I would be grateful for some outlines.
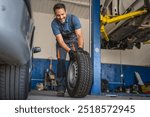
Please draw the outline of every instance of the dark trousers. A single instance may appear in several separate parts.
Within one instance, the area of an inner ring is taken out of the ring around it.
[[[66,79],[67,73],[66,69],[67,71],[66,63],[66,59],[67,53],[62,47],[61,48],[57,42],[56,44],[56,53],[58,62],[57,65],[57,75],[56,79],[57,85],[57,90],[60,91],[60,90],[65,92],[66,88]],[[78,43],[76,42],[71,42],[73,43],[69,43],[67,44],[69,48],[71,48],[73,50],[77,50],[78,46]]]

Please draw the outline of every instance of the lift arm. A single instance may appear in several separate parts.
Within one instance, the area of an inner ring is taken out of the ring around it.
[[[122,20],[130,19],[135,17],[138,16],[142,15],[148,12],[146,11],[148,10],[139,10],[141,11],[136,11],[121,15],[117,16],[111,18],[110,16],[106,15],[105,16],[101,15],[100,14],[101,28],[100,26],[101,29],[100,30],[106,41],[109,41],[109,38],[107,32],[105,30],[105,25],[108,24],[118,22]]]

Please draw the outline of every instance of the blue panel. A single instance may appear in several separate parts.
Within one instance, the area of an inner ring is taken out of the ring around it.
[[[109,81],[109,88],[112,92],[113,91],[118,87],[122,85],[125,87],[128,87],[134,84],[137,84],[137,81],[135,75],[135,71],[139,73],[144,83],[149,82],[150,82],[150,67],[138,66],[122,65],[122,70],[123,68],[122,72],[124,75],[123,80],[124,78],[124,82],[121,81],[121,76],[120,78],[121,72],[121,65],[111,64],[102,64],[102,79],[107,79],[105,80]]]
[[[100,95],[101,93],[101,64],[100,60],[101,62],[100,53],[100,0],[92,0],[91,13],[91,17],[92,15],[91,19],[92,20],[91,23],[92,30],[91,28],[92,35],[91,40],[92,38],[91,49],[92,57],[93,73],[93,84],[91,92],[91,94],[96,95]]]
[[[116,88],[122,85],[123,85],[123,83],[120,76],[121,74],[121,66],[120,65],[106,64],[102,64],[102,79],[106,79],[109,83],[109,90],[112,91]]]
[[[46,71],[46,69],[49,69],[50,61],[47,59],[33,59],[33,66],[32,77],[31,81],[32,85],[32,89],[35,89],[37,83],[45,81],[44,80],[45,75],[44,75]],[[56,73],[56,67],[55,67],[57,63],[57,61],[55,61],[54,63],[53,61],[52,68],[55,73]]]
[[[124,86],[127,87],[128,87],[134,84],[138,84],[137,83],[134,71],[140,72],[139,73],[144,83],[149,82],[150,84],[150,67],[138,66],[122,65],[123,72],[124,76]],[[106,79],[109,83],[109,90],[111,91],[115,91],[115,89],[123,84],[121,81],[120,76],[121,70],[121,66],[117,64],[101,64],[102,71],[102,75],[101,77],[102,79]],[[32,79],[32,89],[35,89],[37,83],[40,83],[44,81],[44,74],[47,68],[48,70],[49,68],[49,60],[45,59],[33,59],[33,64]],[[55,73],[56,73],[57,69],[56,67],[57,65],[57,60],[53,60],[52,64],[53,66],[52,68]],[[101,89],[97,88],[94,90],[97,91]],[[100,82],[97,78],[96,81]],[[66,62],[66,66],[68,63],[69,62]],[[101,86],[98,83],[99,87]],[[93,92],[91,92],[92,94],[93,94]],[[92,89],[93,91],[93,86]],[[97,86],[96,84],[95,86]],[[94,95],[95,93],[94,91]]]
[[[33,67],[32,74],[31,85],[32,89],[35,89],[36,88],[36,84],[39,83],[44,83],[45,75],[46,70],[49,69],[50,62],[49,59],[33,59]],[[52,69],[54,72],[55,74],[57,71],[57,60],[52,60]],[[66,62],[66,67],[68,64],[68,62]]]
[[[124,66],[124,74],[125,82],[126,84],[124,85],[128,86],[134,83],[138,83],[137,82],[135,75],[135,71],[139,73],[143,82],[146,83],[146,82],[150,82],[150,67],[135,66],[126,66],[128,65]]]

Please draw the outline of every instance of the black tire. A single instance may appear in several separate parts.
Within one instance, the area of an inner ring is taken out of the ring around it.
[[[85,51],[83,52],[77,52],[77,55],[76,60],[72,61],[69,62],[69,64],[67,74],[67,86],[68,94],[72,97],[74,97],[79,98],[84,97],[89,94],[90,88],[91,90],[92,80],[92,66],[89,54],[89,53]]]
[[[4,64],[6,65],[0,65],[0,99],[3,100],[23,100],[27,99],[28,95],[29,85],[29,66],[27,65],[18,66],[12,65],[8,65]]]

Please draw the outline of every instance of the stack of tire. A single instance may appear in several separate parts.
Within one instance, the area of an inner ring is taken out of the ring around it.
[[[67,89],[68,93],[70,96],[71,97],[79,98],[87,96],[89,94],[92,84],[92,64],[91,62],[89,53],[85,51],[77,51],[76,55],[76,59],[69,62],[67,74]]]

